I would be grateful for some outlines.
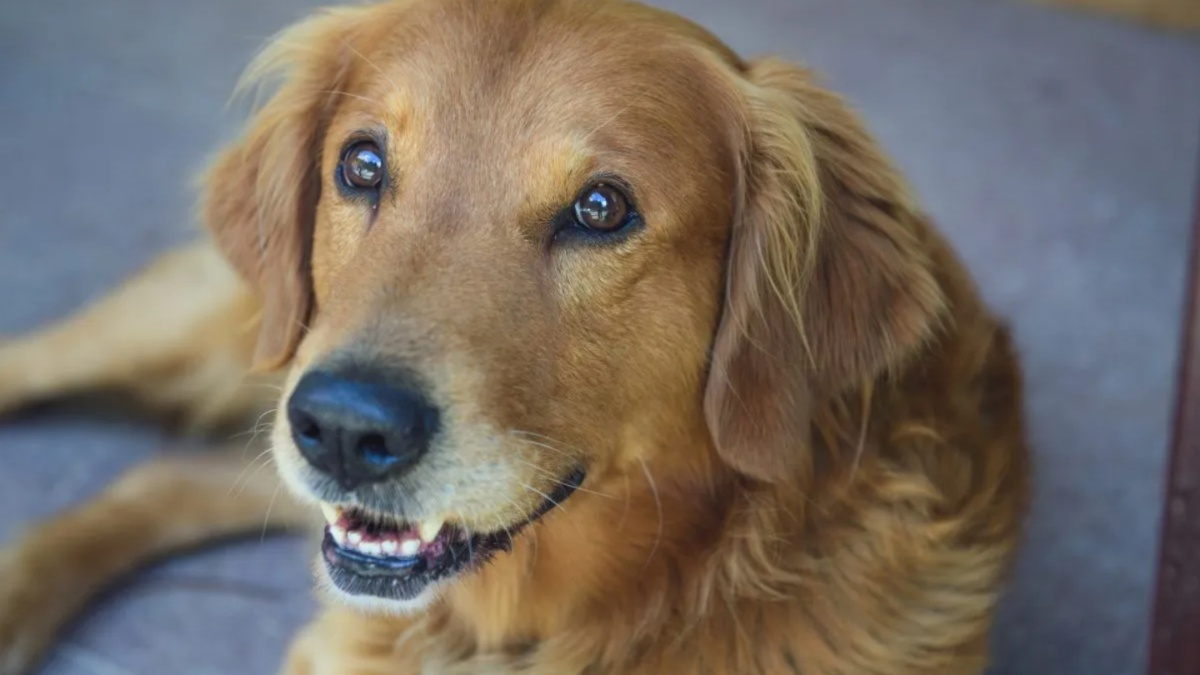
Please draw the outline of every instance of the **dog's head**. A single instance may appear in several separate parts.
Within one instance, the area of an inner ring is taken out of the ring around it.
[[[322,553],[332,582],[349,597],[377,597],[417,606],[433,589],[504,550],[520,530],[569,498],[582,505],[651,462],[659,472],[711,477],[716,471],[760,481],[793,480],[809,471],[810,416],[815,405],[894,366],[926,337],[942,303],[904,188],[849,111],[799,69],[773,60],[744,63],[711,36],[677,17],[626,2],[581,0],[399,0],[389,4],[324,12],[288,30],[251,66],[252,79],[282,73],[283,84],[257,113],[244,136],[216,160],[206,186],[205,220],[223,252],[257,290],[264,303],[257,359],[264,368],[291,368],[273,441],[283,475],[299,496],[322,503],[330,522]]]

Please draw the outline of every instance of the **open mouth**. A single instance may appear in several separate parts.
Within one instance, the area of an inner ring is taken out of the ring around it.
[[[582,484],[586,473],[581,469],[568,476],[534,512],[521,521],[499,531],[474,532],[458,524],[440,521],[409,522],[354,506],[321,505],[328,524],[322,545],[322,557],[331,580],[340,590],[351,595],[367,595],[391,600],[406,601],[416,599],[433,583],[476,569],[498,553],[509,551],[518,532],[563,502]]]

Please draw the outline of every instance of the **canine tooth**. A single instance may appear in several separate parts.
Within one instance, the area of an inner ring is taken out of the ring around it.
[[[416,555],[419,553],[421,545],[421,541],[417,539],[407,539],[400,543],[399,551],[402,556],[407,557],[411,557]]]
[[[350,544],[357,546],[361,544],[363,539],[363,535],[357,531],[350,531],[347,535],[347,539]]]
[[[340,526],[334,525],[330,527],[331,536],[338,545],[345,545],[347,537],[346,530]]]
[[[418,532],[421,540],[427,542],[433,541],[441,530],[443,525],[443,521],[422,521],[418,527]]]
[[[382,552],[386,555],[393,556],[396,554],[398,546],[396,541],[393,539],[386,539],[380,544]]]
[[[342,509],[334,505],[322,502],[320,505],[321,510],[327,522],[331,524],[338,522],[342,513]]]

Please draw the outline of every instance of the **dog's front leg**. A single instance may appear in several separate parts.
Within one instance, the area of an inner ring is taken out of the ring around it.
[[[240,447],[232,451],[160,457],[133,469],[94,499],[38,525],[0,553],[0,675],[25,675],[49,646],[59,628],[72,618],[93,595],[121,576],[159,557],[233,536],[262,532],[266,529],[301,529],[309,520],[309,510],[299,507],[279,491],[274,472],[247,470]]]
[[[422,675],[420,649],[420,626],[411,619],[361,614],[345,608],[327,608],[297,635],[290,648],[280,675]]]
[[[203,241],[169,251],[121,285],[82,309],[39,330],[20,336],[0,336],[0,415],[29,404],[96,391],[118,391],[132,396],[154,411],[178,416],[182,422],[197,429],[250,419],[270,408],[276,386],[245,382],[255,338],[258,304],[243,283],[209,243]]]

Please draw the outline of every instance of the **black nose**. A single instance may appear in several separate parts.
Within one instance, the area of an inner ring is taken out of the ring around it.
[[[313,371],[302,378],[288,400],[287,411],[294,439],[300,451],[312,466],[332,476],[346,489],[396,476],[411,467],[426,451],[437,424],[437,412],[412,391],[387,385],[344,378],[327,372]]]

